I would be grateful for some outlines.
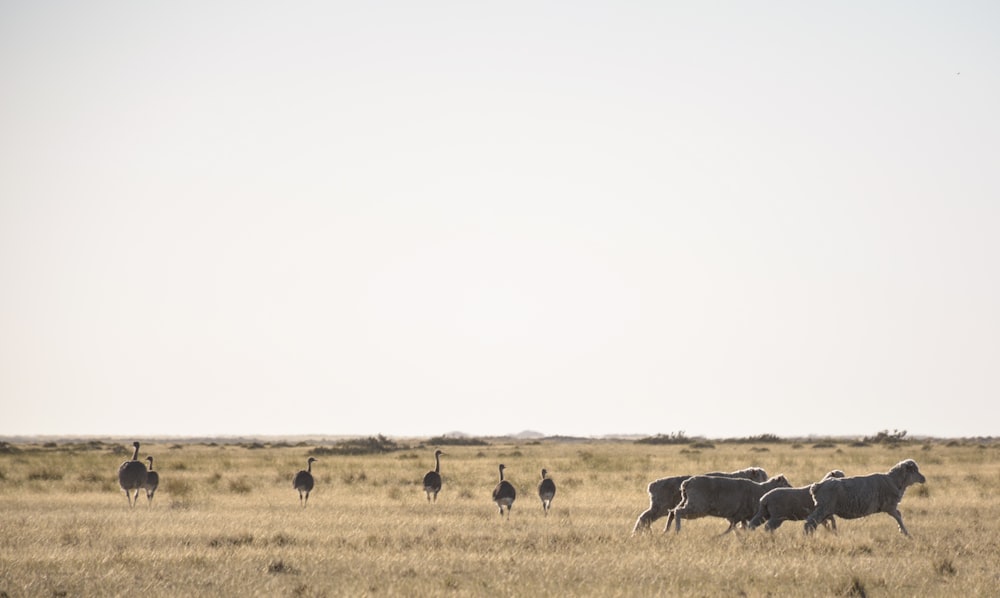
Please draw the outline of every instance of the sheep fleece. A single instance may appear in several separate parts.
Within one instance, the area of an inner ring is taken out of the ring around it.
[[[679,521],[681,517],[690,519],[705,516],[713,516],[725,518],[730,522],[730,529],[738,523],[752,518],[757,509],[760,498],[767,492],[775,488],[791,486],[782,474],[763,483],[757,483],[749,480],[702,476],[694,476],[682,484],[682,502],[675,511],[679,531]]]
[[[664,516],[668,516],[671,510],[678,505],[681,499],[680,487],[682,483],[693,476],[688,474],[657,479],[650,483],[647,488],[650,499],[650,505],[648,509],[639,515],[634,527],[633,533],[650,527],[652,522]],[[732,472],[711,472],[700,475],[748,479],[758,482],[765,482],[768,478],[767,472],[759,467],[750,467]],[[668,517],[668,528],[673,518]]]
[[[814,529],[817,523],[832,515],[845,519],[855,519],[883,511],[896,519],[903,534],[908,535],[897,507],[907,487],[915,483],[923,483],[927,481],[912,458],[897,463],[888,473],[878,473],[861,476],[825,480],[812,485],[810,491],[817,507],[808,517],[806,523],[807,531]]]

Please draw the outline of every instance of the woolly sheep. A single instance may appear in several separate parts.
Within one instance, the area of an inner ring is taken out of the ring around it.
[[[925,483],[926,479],[919,470],[916,462],[911,459],[905,459],[894,466],[886,473],[878,473],[861,476],[825,480],[812,484],[810,491],[815,503],[815,509],[806,517],[805,530],[807,534],[814,531],[818,523],[832,516],[848,519],[860,518],[874,513],[883,512],[893,517],[898,524],[899,530],[904,536],[909,536],[897,507],[907,487],[915,483]]]
[[[776,488],[768,492],[761,497],[756,513],[747,526],[752,530],[765,522],[765,530],[772,531],[780,527],[783,522],[788,520],[797,521],[804,520],[811,513],[815,506],[810,491],[810,486],[790,488]],[[823,480],[834,478],[842,478],[846,475],[840,470],[832,470],[825,475]],[[836,531],[835,519],[831,516],[823,521],[823,525]]]
[[[681,475],[657,479],[650,483],[647,488],[650,499],[650,505],[648,509],[639,515],[633,530],[633,534],[640,531],[648,531],[654,521],[665,516],[668,518],[664,531],[668,530],[673,520],[672,509],[678,505],[681,499],[680,486],[686,480],[693,475]],[[727,473],[723,472],[712,472],[701,475],[748,479],[758,482],[765,482],[768,478],[768,474],[761,468],[755,466]]]
[[[692,519],[707,516],[715,516],[727,519],[730,525],[724,534],[733,530],[737,524],[749,520],[755,514],[760,498],[769,491],[776,488],[791,487],[784,475],[779,475],[761,483],[749,480],[707,476],[694,476],[681,484],[681,501],[673,511],[675,519],[676,531],[680,531],[682,518]]]

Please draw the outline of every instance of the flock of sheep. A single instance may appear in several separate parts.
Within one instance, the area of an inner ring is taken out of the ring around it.
[[[792,487],[783,474],[770,478],[762,468],[753,467],[735,471],[666,477],[656,480],[647,485],[651,504],[637,519],[632,533],[648,531],[655,520],[667,516],[666,532],[672,524],[679,533],[682,520],[712,516],[726,519],[729,525],[724,534],[741,525],[751,530],[763,524],[766,530],[773,531],[785,521],[805,521],[805,533],[812,533],[819,524],[836,531],[835,517],[854,519],[877,513],[887,513],[895,519],[902,534],[908,536],[898,505],[909,485],[926,482],[915,461],[906,458],[886,472],[846,478],[842,470],[831,470],[819,481],[802,487]],[[148,467],[138,459],[140,443],[134,442],[132,459],[121,464],[118,471],[120,487],[124,490],[130,506],[134,506],[141,490],[145,490],[150,504],[159,482],[158,474],[153,470],[153,457],[147,457]],[[506,506],[507,517],[517,495],[514,486],[504,478],[505,464],[499,464],[499,481],[491,495],[502,517]],[[440,458],[444,453],[439,449],[434,452],[435,468],[424,475],[423,486],[428,502],[435,501],[441,489]],[[299,492],[300,504],[305,507],[314,484],[311,468],[316,459],[309,456],[306,470],[299,471],[293,478],[293,488]],[[542,468],[537,492],[547,515],[556,490],[555,484]]]
[[[664,516],[668,517],[665,531],[674,523],[676,532],[681,530],[681,520],[712,516],[724,518],[729,522],[728,533],[741,524],[752,530],[763,523],[767,531],[774,531],[785,521],[805,521],[805,533],[812,533],[819,524],[836,531],[835,517],[854,519],[877,513],[887,513],[895,519],[902,534],[909,535],[897,506],[910,485],[927,481],[914,460],[908,458],[898,463],[887,472],[847,478],[841,470],[832,470],[820,481],[801,487],[792,487],[783,475],[768,478],[766,472],[757,466],[732,472],[714,472],[702,475],[661,478],[649,484],[650,507],[640,515],[632,533],[649,530],[652,522]]]

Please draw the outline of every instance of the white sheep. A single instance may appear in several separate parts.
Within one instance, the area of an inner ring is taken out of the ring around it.
[[[680,486],[693,475],[681,475],[657,479],[649,484],[647,489],[650,499],[650,507],[639,515],[633,530],[633,534],[640,531],[648,531],[654,521],[665,516],[668,518],[664,531],[668,530],[673,520],[672,509],[678,505],[681,499]],[[769,478],[767,474],[761,467],[751,467],[727,473],[723,472],[712,472],[701,475],[748,479],[758,482],[763,482]]]
[[[773,488],[791,487],[784,475],[780,475],[761,483],[749,480],[707,476],[694,476],[681,484],[681,501],[673,511],[675,519],[676,531],[680,531],[682,518],[692,519],[707,516],[715,516],[727,519],[730,525],[724,533],[730,533],[739,523],[748,521],[755,513],[761,497]]]
[[[815,506],[810,491],[811,485],[792,488],[776,488],[763,495],[760,500],[757,511],[747,525],[752,530],[765,522],[765,530],[772,531],[778,528],[785,521],[797,521],[804,520],[813,510]],[[840,470],[832,470],[825,475],[823,480],[831,478],[841,478],[845,476],[844,472]],[[836,532],[836,524],[833,515],[822,522],[824,526]]]
[[[807,534],[813,532],[818,524],[832,515],[845,519],[854,519],[880,512],[887,513],[896,520],[900,532],[905,536],[909,536],[897,507],[907,487],[915,483],[925,483],[926,479],[913,459],[905,459],[894,466],[886,473],[878,473],[862,476],[828,479],[812,484],[810,491],[815,503],[815,509],[806,517],[805,530]]]

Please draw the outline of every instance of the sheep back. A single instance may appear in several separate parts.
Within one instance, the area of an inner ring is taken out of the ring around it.
[[[689,519],[707,516],[714,516],[727,519],[730,524],[730,530],[738,523],[751,519],[756,512],[760,498],[767,492],[776,488],[791,487],[784,475],[780,475],[761,483],[745,479],[704,476],[695,476],[685,481],[681,486],[682,501],[674,511],[678,532],[681,517]]]
[[[910,458],[897,464],[888,472],[825,480],[813,484],[809,489],[815,504],[815,508],[806,519],[806,532],[813,530],[817,523],[832,515],[847,519],[854,519],[880,512],[888,513],[898,522],[902,533],[908,535],[898,511],[898,505],[907,487],[915,483],[923,483],[927,480],[919,471],[917,464]]]
[[[766,521],[765,529],[770,531],[778,528],[785,521],[792,521],[805,520],[815,507],[810,490],[811,485],[792,488],[776,488],[767,492],[760,498],[757,510],[747,527],[754,529]],[[832,470],[825,475],[823,480],[844,477],[844,472],[840,470]],[[829,517],[831,523],[833,518]]]

